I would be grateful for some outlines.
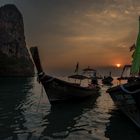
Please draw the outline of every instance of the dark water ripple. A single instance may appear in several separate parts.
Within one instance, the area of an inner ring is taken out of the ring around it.
[[[95,99],[90,99],[85,101],[81,103],[60,104],[53,106],[50,105],[47,98],[45,93],[41,92],[42,88],[37,82],[35,78],[9,78],[0,78],[0,140],[55,140],[53,139],[61,140],[65,139],[70,140],[110,140],[125,140],[123,139],[132,140],[140,140],[140,130],[128,119],[120,112],[116,108],[113,103],[109,95],[105,92],[108,87],[106,86],[102,86],[101,91],[101,95]]]

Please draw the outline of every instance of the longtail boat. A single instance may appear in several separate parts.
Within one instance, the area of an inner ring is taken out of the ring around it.
[[[140,72],[140,16],[139,19],[139,31],[136,43],[135,49],[132,56],[133,58],[132,65],[130,66],[131,68],[131,76],[125,79],[128,81],[124,84],[121,84],[117,86],[111,88],[106,91],[110,94],[110,95],[112,99],[118,108],[128,117],[140,128],[140,74],[139,76]],[[121,78],[117,79],[120,80],[121,80]],[[129,67],[129,66],[130,65],[126,66]]]
[[[73,101],[78,101],[82,99],[84,99],[88,97],[95,96],[95,97],[99,96],[99,92],[98,92],[100,88],[96,85],[90,85],[86,87],[81,86],[80,84],[68,82],[49,75],[46,75],[43,70],[41,64],[38,49],[37,47],[31,47],[30,49],[35,65],[37,69],[38,75],[39,80],[43,86],[45,90],[49,100],[51,104],[55,102]],[[79,78],[81,77],[81,80],[84,79],[84,76],[75,76]]]

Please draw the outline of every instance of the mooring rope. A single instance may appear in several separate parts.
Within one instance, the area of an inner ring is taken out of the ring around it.
[[[134,94],[140,92],[140,89],[134,91],[130,91],[126,89],[123,85],[120,85],[121,89],[125,92],[129,94]]]

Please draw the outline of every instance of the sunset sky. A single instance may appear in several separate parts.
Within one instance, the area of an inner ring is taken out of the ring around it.
[[[28,48],[31,46],[38,46],[40,51],[41,59],[44,69],[50,72],[59,72],[63,70],[68,71],[74,70],[74,66],[76,65],[77,61],[80,63],[80,67],[83,68],[90,66],[94,68],[105,68],[113,66],[118,63],[122,65],[131,63],[131,54],[129,51],[129,47],[135,43],[138,32],[138,17],[140,14],[140,0],[0,0],[0,6],[9,3],[15,4],[20,11],[23,15],[24,19],[25,33],[26,37],[26,41]]]

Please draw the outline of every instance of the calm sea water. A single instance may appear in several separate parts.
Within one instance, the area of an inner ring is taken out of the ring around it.
[[[37,83],[36,78],[0,78],[0,140],[64,140],[62,139],[71,140],[132,140],[140,140],[140,130],[127,118],[120,112],[117,109],[114,105],[110,97],[106,92],[108,86],[101,86],[100,96],[95,99],[91,98],[81,103],[67,104],[60,104],[55,106],[51,106],[44,91],[41,85]]]

